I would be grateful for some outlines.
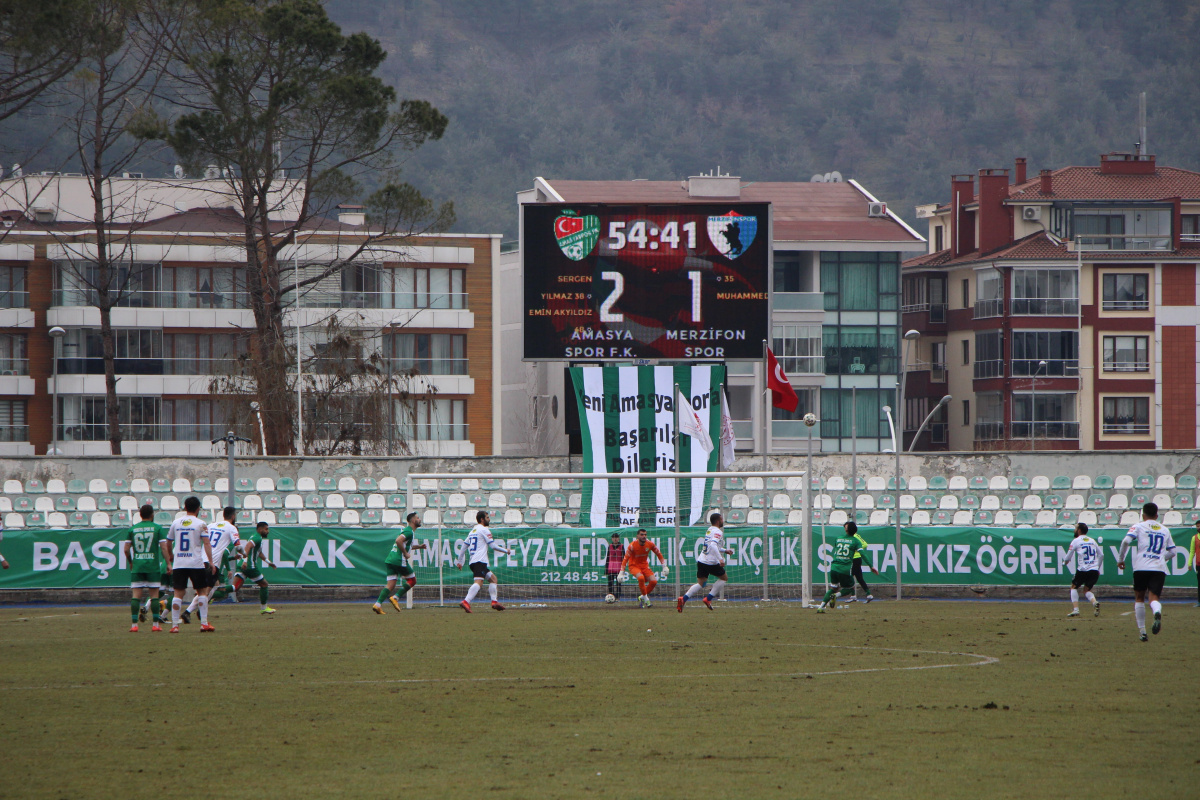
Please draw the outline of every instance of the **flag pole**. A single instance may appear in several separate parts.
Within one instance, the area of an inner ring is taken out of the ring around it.
[[[681,490],[680,479],[676,476],[674,480],[675,493],[674,506],[674,529],[673,558],[676,562],[674,574],[674,585],[676,597],[680,597],[682,593],[680,578],[680,574],[682,567],[682,558],[680,536]],[[674,445],[674,473],[680,472],[679,405],[680,385],[675,381],[672,399],[672,404],[674,412],[674,418],[672,434]]]
[[[764,425],[763,472],[768,470],[768,454],[770,446],[771,426],[770,416],[771,402],[771,391],[768,384],[768,361],[767,356],[768,348],[767,341],[763,339],[764,387]],[[762,600],[766,602],[769,598],[769,587],[768,580],[770,543],[768,525],[768,510],[766,502],[767,495],[764,484],[762,517]]]

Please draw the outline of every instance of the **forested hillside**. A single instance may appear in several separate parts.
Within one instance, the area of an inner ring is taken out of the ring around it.
[[[446,136],[413,154],[404,176],[436,200],[454,200],[460,231],[516,233],[515,191],[531,186],[533,177],[678,179],[717,167],[750,180],[802,180],[833,169],[859,180],[912,222],[914,203],[946,199],[950,173],[1010,166],[1014,156],[1028,156],[1032,175],[1038,168],[1096,162],[1098,152],[1132,149],[1136,138],[1137,93],[1148,92],[1150,150],[1164,163],[1200,169],[1200,3],[1177,0],[990,0],[976,3],[959,0],[672,0],[330,0],[329,13],[347,30],[365,30],[382,41],[389,53],[382,72],[402,97],[427,98],[451,119]]]

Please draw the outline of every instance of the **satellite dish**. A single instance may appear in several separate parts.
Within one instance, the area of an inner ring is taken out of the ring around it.
[[[835,182],[839,183],[843,181],[843,178],[840,172],[836,171],[826,174],[826,182]]]
[[[180,179],[184,178],[185,174],[184,169],[180,164],[176,164],[173,171],[175,178]]]
[[[210,164],[205,168],[204,175],[205,179],[212,180],[220,177],[220,169],[214,164]]]
[[[12,166],[12,177],[17,178],[23,177],[23,169],[19,163],[14,163]]]
[[[821,174],[815,174],[810,178],[810,182],[815,183],[821,183],[825,182],[825,177]]]

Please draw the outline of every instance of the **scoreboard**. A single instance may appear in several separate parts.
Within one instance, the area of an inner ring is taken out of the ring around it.
[[[528,204],[523,207],[524,355],[525,360],[600,360],[661,359],[694,361],[762,358],[762,343],[769,335],[770,204],[761,203],[697,203],[662,205],[556,204]]]

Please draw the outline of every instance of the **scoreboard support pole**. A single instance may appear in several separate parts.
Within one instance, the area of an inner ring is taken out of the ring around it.
[[[675,472],[674,485],[675,486],[673,543],[672,547],[673,555],[671,560],[676,561],[674,575],[674,584],[676,597],[682,596],[681,576],[682,564],[680,521],[680,516],[682,512],[681,501],[681,484],[678,474],[680,470],[679,412],[678,403],[680,392],[679,385],[676,381],[673,385],[672,405],[674,409],[674,427],[673,431]]]
[[[771,391],[768,385],[767,358],[768,343],[764,339],[762,343],[764,404],[763,443],[762,468],[764,472],[769,470],[769,460],[771,427],[770,419],[771,399]],[[769,557],[770,547],[768,527],[768,509],[765,501],[766,495],[764,491],[764,501],[762,531],[762,541],[763,545],[762,566],[763,581],[762,590],[762,601],[769,601]]]

